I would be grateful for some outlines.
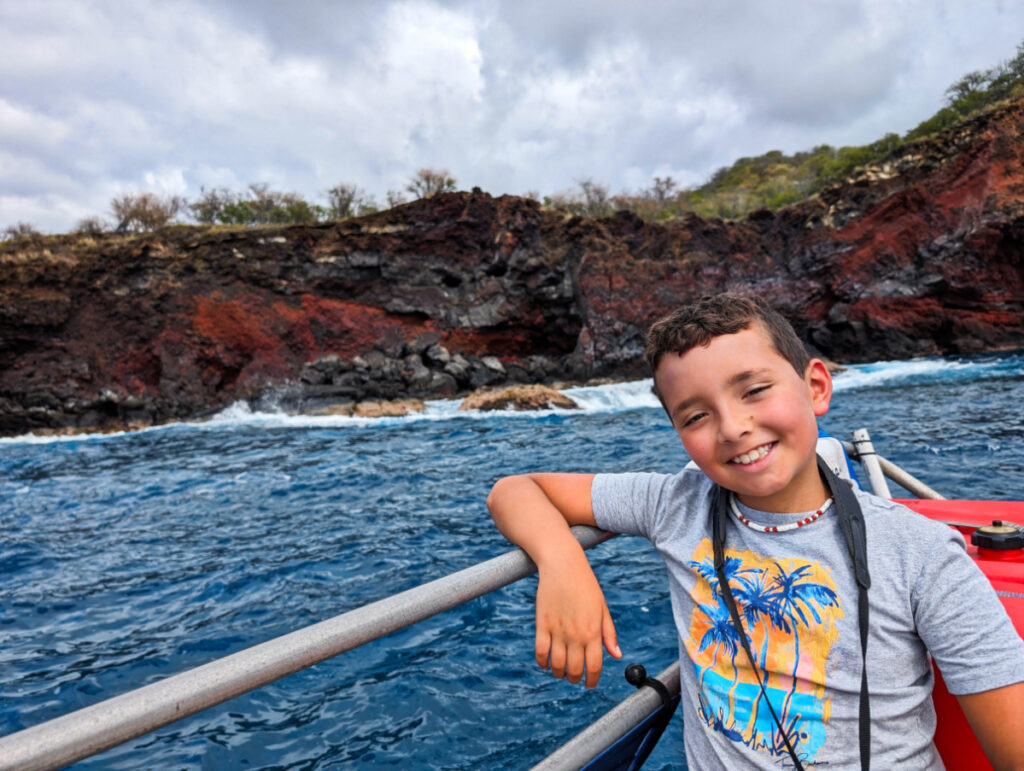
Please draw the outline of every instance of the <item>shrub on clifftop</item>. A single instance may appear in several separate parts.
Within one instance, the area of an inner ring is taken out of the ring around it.
[[[185,204],[184,198],[176,196],[159,196],[153,193],[146,192],[137,194],[124,194],[113,198],[110,205],[118,224],[115,230],[120,233],[149,231],[162,227],[174,219]]]
[[[407,191],[418,198],[426,198],[444,192],[454,191],[456,187],[456,180],[451,176],[447,169],[420,168],[412,177],[406,187]]]
[[[957,121],[981,110],[999,101],[1024,95],[1024,42],[1017,46],[1016,56],[988,70],[969,72],[948,87],[945,93],[946,106],[934,115],[921,123],[904,137],[909,140],[925,137],[946,129]]]
[[[19,222],[12,225],[8,226],[2,231],[3,239],[9,239],[13,240],[22,239],[30,239],[39,237],[41,234],[31,223]]]
[[[250,184],[247,193],[234,193],[223,188],[202,191],[202,196],[188,207],[196,221],[205,224],[247,225],[294,224],[310,224],[324,219],[328,211],[320,206],[311,204],[297,193],[287,193],[271,190],[267,184]]]
[[[342,219],[376,212],[378,208],[372,197],[362,192],[357,186],[352,184],[343,183],[330,188],[327,192],[329,204],[328,214],[333,219]]]

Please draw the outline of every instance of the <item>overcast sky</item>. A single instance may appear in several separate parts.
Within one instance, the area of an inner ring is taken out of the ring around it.
[[[69,231],[83,216],[106,215],[113,195],[144,190],[195,197],[203,186],[241,190],[256,181],[324,203],[326,189],[341,182],[353,183],[380,200],[422,167],[448,168],[462,190],[477,186],[493,194],[563,192],[587,177],[617,192],[645,188],[654,176],[672,176],[683,186],[696,186],[740,156],[873,141],[888,131],[905,132],[941,107],[944,90],[962,75],[1009,59],[1024,38],[1024,2],[973,0],[691,0],[570,0],[291,0],[110,0],[0,0],[0,228],[23,220],[46,232]]]

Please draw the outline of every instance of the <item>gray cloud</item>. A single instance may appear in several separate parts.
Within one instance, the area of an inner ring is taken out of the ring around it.
[[[494,193],[564,190],[589,177],[618,190],[645,186],[656,173],[693,185],[742,155],[871,141],[887,131],[904,132],[937,109],[947,85],[968,70],[988,67],[1013,54],[1024,22],[1024,6],[982,2],[843,0],[829,3],[725,0],[685,3],[657,0],[570,2],[474,0],[317,0],[287,5],[267,0],[78,2],[0,4],[0,226],[25,219],[47,230],[67,230],[80,217],[104,212],[114,193],[144,189],[193,196],[202,188],[263,182],[315,198],[338,181],[354,182],[380,198],[421,166],[447,167],[466,188],[476,184]]]

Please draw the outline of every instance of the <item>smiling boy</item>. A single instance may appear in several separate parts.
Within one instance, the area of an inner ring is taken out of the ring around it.
[[[878,768],[942,768],[932,741],[935,726],[930,652],[996,768],[1024,768],[1024,646],[990,587],[966,553],[962,536],[899,505],[844,488],[816,459],[817,418],[827,413],[832,393],[831,376],[822,361],[810,358],[788,323],[759,298],[725,293],[681,309],[651,328],[647,354],[656,390],[688,455],[698,465],[675,474],[532,474],[500,479],[487,500],[498,529],[538,564],[535,658],[557,676],[594,687],[600,674],[603,650],[621,658],[614,627],[600,587],[568,526],[582,523],[649,538],[668,566],[673,614],[679,638],[686,752],[690,768],[865,767],[869,759]],[[963,624],[963,609],[971,608],[971,624]]]

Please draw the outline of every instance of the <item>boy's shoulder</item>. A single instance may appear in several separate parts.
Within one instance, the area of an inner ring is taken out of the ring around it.
[[[675,473],[653,472],[635,472],[601,473],[595,475],[592,491],[592,495],[629,495],[634,497],[657,498],[663,503],[679,498],[698,499],[709,498],[715,484],[692,462]]]
[[[872,549],[879,551],[891,560],[897,556],[908,564],[900,564],[900,569],[911,569],[911,565],[920,567],[938,551],[963,555],[967,559],[965,539],[960,532],[946,523],[928,518],[897,501],[878,497],[869,492],[854,487],[864,517],[870,555]]]
[[[963,540],[959,532],[945,523],[931,519],[911,509],[898,501],[879,497],[854,485],[853,489],[865,518],[868,529],[897,536],[899,541],[919,539]]]
[[[667,536],[666,529],[677,531],[678,527],[696,525],[707,518],[693,515],[697,512],[708,511],[713,484],[703,472],[696,468],[685,468],[676,473],[637,472],[596,474],[592,483],[591,496],[595,519],[599,527],[617,532],[639,534],[655,540],[658,533]]]
[[[933,520],[912,510],[898,501],[880,498],[858,489],[856,493],[864,516],[868,549],[868,557],[872,572],[872,579],[886,577],[909,589],[913,595],[923,597],[948,591],[950,582],[961,581],[965,575],[972,575],[978,571],[967,551],[964,537],[959,531],[944,522]]]

